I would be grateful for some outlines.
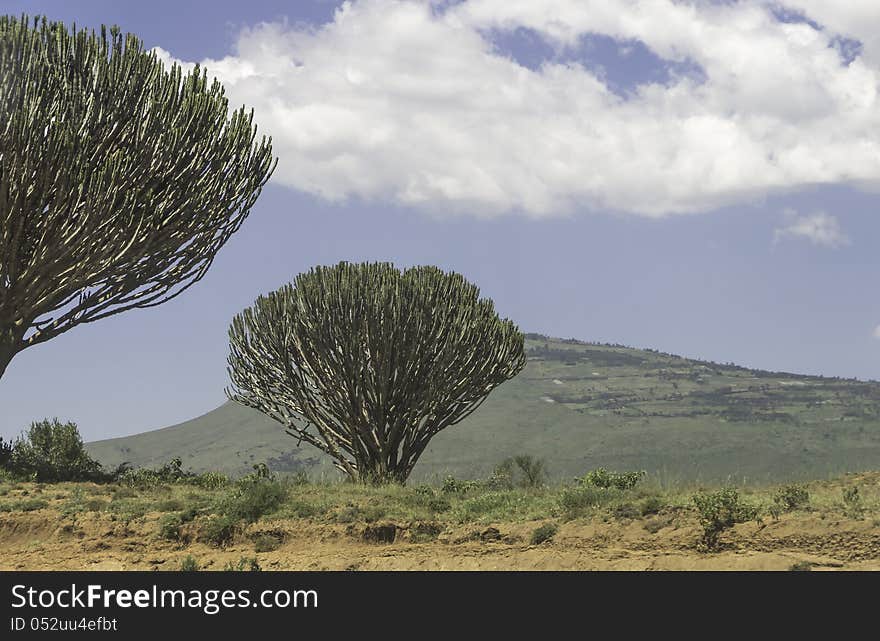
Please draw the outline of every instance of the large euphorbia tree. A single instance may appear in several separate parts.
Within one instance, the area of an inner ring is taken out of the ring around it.
[[[335,465],[353,480],[375,482],[404,482],[433,436],[471,414],[495,387],[516,375],[525,366],[524,337],[512,321],[499,318],[490,299],[479,299],[479,289],[460,275],[428,266],[399,270],[389,263],[357,264],[341,263],[331,267],[316,267],[274,292],[258,298],[255,304],[235,317],[230,328],[229,374],[233,385],[226,392],[231,399],[258,410],[286,426],[288,433],[331,455]]]
[[[176,64],[170,70],[132,34],[124,38],[116,28],[99,32],[68,29],[61,23],[0,16],[0,377],[16,353],[57,336],[80,323],[91,322],[133,308],[155,306],[177,295],[204,276],[220,247],[240,227],[274,168],[270,138],[257,144],[253,113],[240,109],[230,115],[220,82],[210,83],[198,67],[184,76]]]

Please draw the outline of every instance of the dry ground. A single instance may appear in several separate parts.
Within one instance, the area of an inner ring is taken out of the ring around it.
[[[629,519],[597,517],[566,521],[559,519],[489,523],[449,523],[382,519],[374,523],[335,523],[299,518],[265,519],[241,529],[227,547],[214,547],[196,541],[194,532],[182,531],[182,541],[165,541],[156,534],[161,512],[148,512],[138,519],[120,520],[106,512],[90,511],[64,516],[59,498],[40,510],[0,512],[0,570],[179,570],[184,557],[192,556],[203,569],[218,570],[245,557],[256,558],[262,570],[858,570],[880,570],[880,523],[873,514],[854,519],[832,510],[810,509],[763,517],[763,523],[746,522],[722,533],[720,549],[709,553],[698,546],[701,531],[695,510],[671,505],[648,517]],[[529,543],[536,527],[551,521],[560,525],[555,537],[538,545]],[[269,535],[279,542],[277,549],[256,553],[254,540]],[[859,478],[862,487],[880,487],[880,474]],[[434,527],[427,541],[423,534]]]

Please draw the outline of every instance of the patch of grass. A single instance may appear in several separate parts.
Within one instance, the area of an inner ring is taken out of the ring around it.
[[[592,514],[597,508],[607,505],[620,498],[621,492],[614,488],[602,488],[585,485],[586,486],[565,487],[559,494],[558,505],[566,519],[580,518]]]
[[[558,533],[558,525],[551,523],[547,523],[541,526],[540,526],[533,531],[530,538],[530,544],[537,545],[550,540]]]
[[[619,520],[631,520],[640,518],[642,514],[640,509],[632,503],[627,502],[615,505],[611,508],[611,513],[613,517]]]
[[[43,499],[30,498],[22,500],[0,503],[0,512],[26,512],[39,510],[49,507],[49,502]]]
[[[174,512],[183,510],[185,507],[184,501],[178,498],[173,498],[161,501],[155,505],[155,510],[161,512]]]
[[[238,480],[233,490],[225,495],[219,502],[216,508],[218,513],[236,521],[254,522],[265,516],[278,510],[284,502],[288,495],[287,488],[272,477],[267,474],[256,473],[246,476]]]
[[[658,514],[667,505],[666,501],[660,495],[653,495],[645,498],[640,502],[639,509],[642,517]]]
[[[813,566],[812,562],[805,561],[801,561],[791,565],[788,569],[791,571],[811,571]]]
[[[419,522],[411,525],[409,529],[409,540],[413,543],[424,543],[436,540],[444,528],[441,524],[434,522]]]
[[[166,514],[159,520],[159,537],[165,540],[174,541],[180,540],[181,533],[180,529],[184,522],[178,514]]]

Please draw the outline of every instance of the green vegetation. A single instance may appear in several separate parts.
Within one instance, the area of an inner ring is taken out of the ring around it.
[[[634,488],[645,475],[645,471],[623,473],[611,472],[603,468],[598,468],[577,479],[584,486],[591,486],[602,489],[615,488],[619,490],[628,490]]]
[[[5,470],[10,476],[39,482],[86,481],[103,479],[104,475],[100,463],[92,459],[85,450],[76,424],[70,422],[62,424],[57,418],[32,423],[28,431],[11,444],[0,443],[0,462]]]
[[[703,531],[702,541],[706,548],[712,550],[718,547],[719,537],[722,532],[736,524],[758,519],[758,509],[743,502],[740,498],[737,489],[726,487],[714,492],[697,494],[693,498],[693,502],[699,513],[699,518]]]
[[[532,533],[530,540],[530,544],[537,545],[550,540],[558,533],[558,525],[551,523],[547,523],[535,529]]]
[[[497,462],[525,452],[547,464],[547,483],[556,484],[596,468],[647,471],[646,481],[700,485],[796,483],[880,467],[880,383],[770,372],[689,359],[654,351],[555,339],[527,333],[525,343],[528,360],[523,372],[493,391],[479,409],[456,426],[433,437],[410,477],[411,484],[440,484],[448,474],[460,479],[489,478]],[[339,478],[330,458],[306,442],[297,448],[277,422],[257,411],[229,402],[212,412],[172,428],[86,445],[91,455],[109,467],[125,461],[153,468],[178,455],[194,471],[217,470],[235,477],[249,472],[254,462],[265,461],[277,474],[307,474],[314,483]]]
[[[232,400],[262,412],[279,423],[291,435],[325,453],[350,480],[380,484],[405,481],[433,437],[471,414],[494,388],[518,374],[526,364],[523,335],[511,320],[499,318],[490,299],[479,299],[479,289],[458,274],[427,265],[400,270],[389,263],[340,263],[331,267],[315,267],[268,296],[259,296],[254,305],[235,317],[229,331],[230,344],[229,369],[232,385],[227,394]]]
[[[260,566],[256,557],[241,557],[235,565],[230,561],[224,566],[223,571],[261,571],[262,569]]]
[[[160,305],[204,277],[217,252],[242,224],[274,169],[270,139],[254,144],[253,116],[242,107],[230,114],[222,85],[197,66],[185,74],[177,64],[171,71],[133,35],[102,26],[99,35],[87,30],[69,31],[63,22],[0,15],[0,98],[2,159],[0,222],[0,379],[16,353],[49,340],[82,323],[88,323],[135,308]]]
[[[180,567],[180,571],[187,572],[201,571],[200,565],[195,558],[191,555],[187,555],[182,561]]]

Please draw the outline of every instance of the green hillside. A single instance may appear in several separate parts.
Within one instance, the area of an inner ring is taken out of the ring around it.
[[[599,466],[628,470],[643,469],[666,480],[757,481],[822,478],[835,473],[880,468],[880,383],[762,371],[689,359],[649,350],[557,339],[527,334],[528,364],[519,376],[496,389],[475,414],[436,436],[413,472],[413,480],[431,480],[450,474],[460,477],[486,476],[501,459],[524,452],[544,459],[555,478],[575,476]],[[229,402],[200,417],[160,430],[87,444],[91,454],[109,466],[128,461],[136,465],[156,466],[180,455],[185,466],[197,471],[212,469],[236,474],[248,471],[254,463],[266,462],[276,471],[306,470],[315,477],[338,475],[325,456],[304,442],[301,446],[278,425],[255,411]]]

